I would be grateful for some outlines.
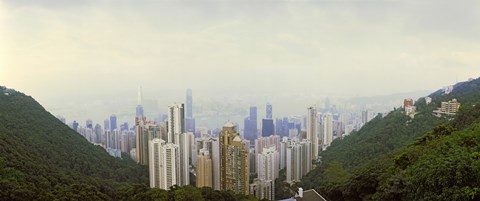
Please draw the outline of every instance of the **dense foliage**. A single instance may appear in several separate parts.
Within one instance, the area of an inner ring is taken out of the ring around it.
[[[157,189],[151,189],[147,186],[148,174],[146,167],[138,165],[126,155],[120,159],[112,157],[101,147],[93,145],[49,113],[39,104],[34,99],[19,92],[0,86],[0,200],[10,201],[21,200],[186,200],[226,200],[230,201],[241,200],[257,200],[251,196],[237,195],[230,191],[226,192],[215,191],[210,188],[196,188],[191,186],[181,187],[175,187],[168,191]]]
[[[478,174],[480,167],[478,153],[480,149],[480,129],[477,123],[480,118],[480,104],[476,104],[480,99],[480,78],[472,81],[458,84],[450,94],[435,93],[430,95],[433,99],[432,103],[427,105],[423,98],[416,102],[418,114],[412,119],[398,110],[392,112],[384,117],[378,116],[359,131],[341,140],[335,140],[327,150],[321,154],[323,163],[303,178],[301,185],[305,188],[315,188],[332,200],[474,200],[479,199],[480,191],[480,178]],[[440,106],[441,101],[447,101],[455,98],[462,103],[461,111],[454,117],[437,117],[432,115],[432,111]]]

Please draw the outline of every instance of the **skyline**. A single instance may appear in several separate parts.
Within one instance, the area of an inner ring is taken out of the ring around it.
[[[374,96],[419,91],[432,91],[451,84],[480,76],[480,41],[476,36],[480,35],[480,6],[478,1],[465,1],[460,4],[453,1],[379,1],[282,1],[278,2],[224,1],[206,1],[194,3],[189,1],[67,1],[48,0],[40,1],[0,1],[0,84],[32,95],[50,111],[58,115],[59,108],[89,107],[98,103],[118,103],[127,97],[135,101],[136,90],[139,85],[144,87],[145,99],[163,100],[158,105],[166,111],[167,103],[185,102],[184,92],[188,87],[194,90],[195,101],[214,99],[221,101],[231,97],[243,100],[243,105],[257,105],[272,102],[275,112],[285,105],[287,111],[295,111],[313,104],[326,97]],[[273,101],[289,97],[299,99],[296,107]]]

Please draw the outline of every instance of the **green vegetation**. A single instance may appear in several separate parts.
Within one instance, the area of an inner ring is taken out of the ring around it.
[[[323,163],[303,178],[301,186],[306,189],[315,188],[331,200],[480,200],[480,194],[480,133],[480,104],[473,105],[480,100],[480,80],[478,79],[456,86],[452,93],[445,95],[438,93],[432,94],[433,102],[427,106],[422,98],[416,104],[418,113],[413,120],[398,111],[393,111],[385,117],[378,116],[359,131],[341,140],[335,140],[327,150],[321,154]],[[462,103],[461,110],[454,118],[448,117],[439,118],[432,115],[432,111],[438,107],[441,101],[446,101],[455,98]]]
[[[151,189],[147,186],[148,180],[148,172],[146,167],[138,165],[126,155],[119,159],[112,157],[102,148],[90,143],[80,135],[61,122],[48,112],[32,98],[21,93],[4,87],[0,87],[0,200],[12,201],[19,200],[206,200],[256,200],[251,196],[237,195],[232,192],[225,192],[215,191],[210,188],[196,188],[191,186],[175,187],[168,191],[157,189]]]

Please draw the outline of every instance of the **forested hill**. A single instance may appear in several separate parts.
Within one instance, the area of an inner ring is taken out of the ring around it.
[[[128,157],[122,160],[109,156],[103,148],[91,144],[80,135],[61,122],[47,111],[31,97],[10,89],[1,86],[0,102],[0,200],[53,200],[53,198],[67,198],[74,194],[89,193],[90,198],[99,200],[104,199],[114,199],[116,195],[116,188],[122,185],[139,184],[146,184],[148,180],[148,174],[146,168],[138,165]]]
[[[413,119],[403,114],[401,108],[391,112],[384,117],[378,116],[367,124],[359,131],[342,139],[335,140],[329,148],[321,154],[323,163],[304,177],[300,185],[307,189],[315,188],[332,200],[465,200],[477,198],[480,193],[479,184],[480,178],[476,174],[471,175],[476,179],[477,183],[471,181],[463,171],[478,171],[478,159],[470,158],[476,156],[474,149],[479,150],[479,132],[475,132],[479,115],[474,115],[480,112],[480,78],[471,81],[457,84],[451,93],[445,94],[440,91],[430,94],[432,101],[428,106],[423,98],[416,101],[417,113]],[[447,101],[455,98],[462,103],[461,112],[454,117],[437,117],[432,115],[432,111],[440,106],[441,101]],[[448,157],[458,157],[465,162],[463,166],[452,167],[452,163],[444,163],[452,158],[439,157],[440,153],[450,154]],[[421,180],[414,180],[421,178],[427,181],[431,176],[439,179],[430,179],[431,183],[423,184]],[[465,143],[460,138],[467,136],[469,147],[465,147]],[[441,169],[448,169],[451,173],[445,172],[434,172]],[[423,161],[424,157],[430,157],[427,161]],[[457,181],[458,186],[455,186],[453,181]],[[442,149],[449,148],[449,152]],[[445,177],[438,177],[445,173]],[[441,190],[446,190],[438,195]],[[476,104],[477,108],[471,107]],[[440,143],[443,148],[438,147]]]

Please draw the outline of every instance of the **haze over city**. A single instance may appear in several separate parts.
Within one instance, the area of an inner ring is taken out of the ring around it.
[[[185,89],[193,88],[196,104],[226,102],[246,108],[250,105],[262,105],[270,101],[281,115],[303,112],[309,104],[322,104],[325,98],[387,95],[414,92],[418,95],[480,74],[479,44],[480,26],[479,2],[475,1],[405,1],[225,1],[55,1],[24,1],[1,1],[0,6],[0,80],[5,85],[31,94],[51,112],[79,118],[102,116],[120,111],[98,109],[108,106],[128,107],[129,112],[135,107],[137,86],[143,86],[145,99],[157,101],[159,112],[165,112],[167,104],[184,101]]]

